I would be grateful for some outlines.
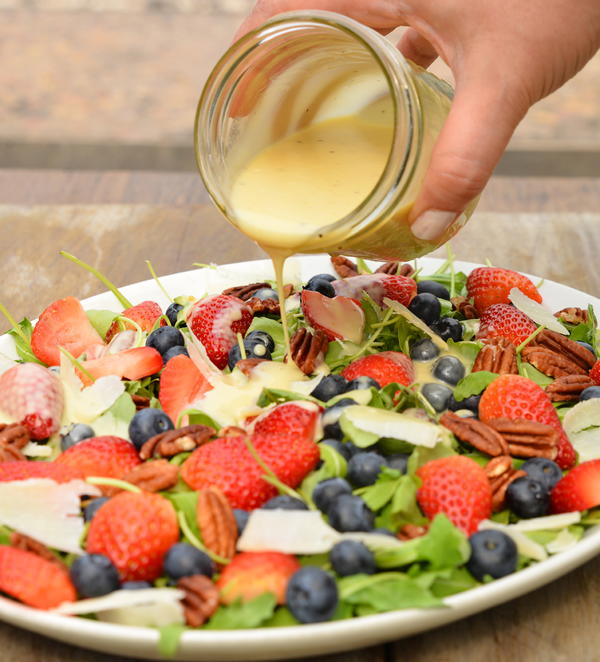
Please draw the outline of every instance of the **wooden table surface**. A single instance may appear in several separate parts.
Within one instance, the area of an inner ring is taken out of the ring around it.
[[[151,260],[159,275],[189,269],[194,261],[220,263],[262,257],[260,250],[229,227],[206,201],[206,196],[189,175],[125,173],[92,174],[86,173],[0,172],[0,299],[17,318],[36,315],[50,301],[69,294],[84,298],[105,288],[57,253],[62,248],[93,264],[119,286],[148,278],[144,260]],[[433,631],[386,645],[320,659],[332,662],[388,662],[393,659],[414,662],[541,662],[594,662],[600,660],[600,559],[596,559],[548,586],[509,603]],[[490,259],[494,264],[529,271],[600,296],[600,180],[513,180],[499,177],[491,183],[474,218],[452,245],[458,258],[476,261]],[[14,662],[111,662],[118,658],[69,646],[0,623],[0,660]],[[0,332],[8,326],[0,320]]]

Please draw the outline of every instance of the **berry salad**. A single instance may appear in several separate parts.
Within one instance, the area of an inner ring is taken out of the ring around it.
[[[287,348],[274,282],[234,282],[221,291],[184,293],[163,310],[154,300],[134,304],[110,285],[117,300],[113,310],[85,310],[73,296],[50,303],[35,323],[11,320],[16,360],[0,354],[0,592],[31,607],[110,622],[159,628],[164,653],[188,627],[213,630],[285,626],[352,618],[406,608],[440,608],[446,597],[510,575],[573,547],[600,518],[600,367],[597,357],[596,319],[592,307],[549,310],[535,282],[515,271],[486,265],[462,274],[449,258],[432,274],[413,264],[376,265],[335,257],[329,273],[314,274],[307,282],[286,282],[284,308],[291,341]]]

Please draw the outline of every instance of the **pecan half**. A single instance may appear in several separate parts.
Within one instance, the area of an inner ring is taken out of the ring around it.
[[[216,487],[212,486],[198,492],[198,499],[196,512],[198,525],[203,541],[207,548],[219,556],[226,559],[233,559],[237,538],[237,524],[232,510],[223,492]]]
[[[454,310],[459,312],[467,319],[476,319],[479,317],[477,312],[474,306],[467,297],[461,296],[451,297],[451,302]]]
[[[258,315],[262,313],[269,314],[267,313],[274,314],[280,312],[280,307],[278,299],[273,298],[263,299],[252,297],[246,302],[254,314]]]
[[[248,300],[259,290],[265,288],[271,288],[271,285],[267,282],[257,282],[246,285],[231,287],[223,290],[222,294],[236,297],[244,301]]]
[[[150,407],[150,398],[142,396],[136,395],[132,395],[132,400],[135,405],[137,411]]]
[[[527,475],[525,471],[514,469],[512,465],[512,459],[508,454],[492,458],[484,468],[492,491],[492,507],[494,512],[500,511],[504,507],[506,491],[509,485],[516,479]]]
[[[140,459],[147,460],[153,457],[171,457],[181,452],[190,451],[210,441],[215,435],[215,430],[208,426],[198,424],[194,424],[161,433],[150,438],[143,445],[140,451]]]
[[[546,386],[545,390],[551,401],[558,402],[577,401],[582,391],[589,387],[597,385],[592,378],[586,375],[575,374],[577,375],[568,375],[560,377],[550,384]]]
[[[11,444],[0,444],[0,462],[4,462],[25,461],[27,460],[26,456],[15,446]]]
[[[558,452],[559,432],[552,427],[541,423],[520,418],[510,419],[502,417],[488,420],[487,425],[502,435],[508,446],[509,454],[515,457],[527,458],[532,457],[542,457],[553,460]]]
[[[46,545],[30,537],[15,531],[10,534],[10,542],[11,546],[34,554],[57,565],[63,569],[67,569],[67,565],[54,554],[50,550]]]
[[[496,431],[481,421],[473,418],[463,418],[447,410],[440,418],[439,423],[448,429],[462,442],[467,443],[482,452],[492,456],[504,455],[508,454],[508,447],[502,436]]]
[[[554,313],[554,316],[563,321],[567,323],[574,324],[587,323],[588,319],[588,311],[577,307],[568,307]]]
[[[345,257],[341,256],[331,256],[331,263],[337,275],[341,278],[345,278],[358,275],[358,269],[355,263],[349,259]]]
[[[383,264],[375,270],[375,273],[383,273],[391,275],[400,275],[408,277],[414,273],[414,268],[411,264],[407,263],[401,263],[397,261],[388,261]]]
[[[546,375],[556,378],[568,375],[586,374],[587,370],[583,368],[563,355],[557,352],[541,346],[532,346],[528,345],[522,350],[521,355],[522,359],[536,367],[541,372]]]
[[[17,423],[11,424],[0,424],[0,444],[9,445],[16,449],[22,449],[30,440],[30,436],[28,430],[24,425]]]
[[[123,476],[122,480],[132,484],[147,492],[156,492],[168,489],[172,487],[176,484],[178,479],[179,469],[176,465],[170,464],[166,459],[160,459],[142,463]],[[120,488],[112,486],[102,486],[102,491],[105,496],[112,496],[121,491]]]
[[[408,523],[401,527],[396,534],[397,538],[403,541],[405,541],[420,537],[426,534],[428,529],[424,526],[420,526]]]
[[[312,374],[316,368],[323,360],[329,344],[328,338],[322,331],[318,330],[312,332],[305,327],[301,327],[294,335],[290,343],[290,355],[292,360],[302,372],[308,375]]]
[[[560,354],[583,369],[583,373],[588,372],[597,360],[592,352],[575,341],[568,338],[563,335],[545,328],[532,341],[531,345],[544,347]]]
[[[473,365],[472,372],[485,371],[496,373],[500,375],[507,374],[518,374],[518,370],[516,358],[516,349],[513,343],[504,338],[499,337],[495,338],[491,338],[482,348],[478,354]]]
[[[219,591],[215,584],[207,577],[203,575],[192,575],[178,579],[177,587],[185,593],[185,597],[181,601],[184,611],[186,624],[191,627],[199,627],[207,621],[214,613],[217,609],[219,604]]]

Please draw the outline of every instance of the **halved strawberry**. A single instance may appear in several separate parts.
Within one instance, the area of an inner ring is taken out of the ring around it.
[[[418,291],[415,279],[404,276],[380,273],[353,276],[331,282],[337,295],[360,300],[364,292],[368,294],[378,305],[382,305],[384,297],[400,302],[407,307]]]
[[[187,316],[187,324],[191,331],[203,345],[210,360],[220,369],[226,368],[229,351],[237,342],[237,332],[244,336],[252,321],[253,313],[249,306],[237,297],[222,294],[204,298],[196,302],[191,308]]]
[[[600,385],[600,360],[599,360],[594,363],[594,364],[590,370],[589,376],[596,384]]]
[[[48,478],[58,483],[66,483],[72,480],[81,479],[85,476],[83,472],[78,466],[61,465],[54,462],[30,461],[17,461],[13,462],[0,462],[0,482],[8,482],[24,480],[32,478]]]
[[[115,354],[108,354],[100,358],[82,362],[82,367],[95,379],[105,376],[113,375],[130,380],[138,380],[159,372],[163,365],[163,359],[159,352],[154,348],[143,346],[122,351]],[[78,375],[85,386],[92,383],[88,376],[79,370]]]
[[[133,444],[122,438],[114,436],[101,436],[84,440],[66,450],[55,461],[56,465],[76,468],[83,476],[93,476],[108,477],[120,479],[141,463],[138,453]]]
[[[141,303],[126,309],[120,315],[131,320],[141,327],[142,331],[146,332],[150,332],[163,313],[160,307],[156,302],[150,301],[143,301]],[[111,325],[106,335],[106,342],[110,341],[114,335],[122,329],[119,323],[116,319]],[[124,329],[135,329],[134,325],[125,323]],[[165,326],[167,321],[161,320],[160,326]]]
[[[473,270],[469,275],[467,281],[468,296],[472,298],[476,309],[480,315],[491,305],[501,303],[509,303],[509,293],[512,288],[517,288],[524,294],[538,303],[542,303],[542,297],[537,288],[531,280],[525,276],[512,270],[495,267],[480,267]]]
[[[301,295],[302,310],[306,319],[313,328],[324,332],[330,340],[340,339],[349,340],[357,344],[361,342],[363,334],[365,319],[363,310],[359,303],[354,299],[343,296],[327,297],[318,292],[304,289]]]
[[[580,464],[572,469],[556,484],[551,493],[551,510],[555,513],[560,513],[585,510],[600,505],[600,460],[596,459]]]
[[[381,387],[385,386],[390,383],[394,382],[408,386],[414,381],[414,368],[411,359],[401,352],[386,351],[366,356],[358,359],[349,364],[342,372],[342,376],[348,380],[352,380],[364,376],[370,377],[379,383]]]
[[[500,337],[505,338],[517,346],[533,333],[537,328],[534,322],[524,313],[510,304],[499,303],[489,306],[481,316],[479,329],[476,335],[477,339],[485,340],[489,338]]]
[[[74,356],[79,357],[90,348],[99,344],[103,344],[103,340],[89,321],[79,301],[72,296],[56,301],[46,308],[41,314],[32,332],[31,341],[32,351],[38,359],[48,365],[60,365],[60,354],[59,347],[62,347]]]
[[[190,358],[184,355],[178,355],[168,361],[160,376],[159,395],[159,400],[163,409],[176,425],[180,414],[180,413],[190,406],[196,398],[212,388],[212,386]]]

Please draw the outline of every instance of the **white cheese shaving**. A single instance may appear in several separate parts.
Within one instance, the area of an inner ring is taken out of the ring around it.
[[[557,535],[555,539],[548,543],[546,546],[547,551],[551,554],[555,554],[564,552],[576,545],[579,539],[567,529],[565,529]]]
[[[23,447],[22,452],[25,456],[30,457],[49,457],[52,455],[53,451],[52,447],[46,444],[38,444],[34,442],[30,441]]]
[[[562,422],[566,433],[578,454],[580,463],[600,458],[600,399],[594,398],[580,402],[567,412]]]
[[[433,332],[431,330],[424,322],[415,315],[406,307],[402,304],[388,298],[384,298],[383,303],[393,310],[401,315],[413,325],[426,334],[429,338],[442,352],[449,353],[449,348],[447,344],[440,336]]]
[[[577,523],[581,520],[581,515],[579,511],[570,512],[557,514],[528,519],[524,519],[514,524],[508,525],[515,530],[526,532],[545,530],[561,529]]]
[[[541,304],[526,296],[522,291],[517,288],[512,288],[509,294],[509,300],[522,312],[532,320],[538,324],[563,335],[569,335],[568,331],[552,313],[551,311]]]

